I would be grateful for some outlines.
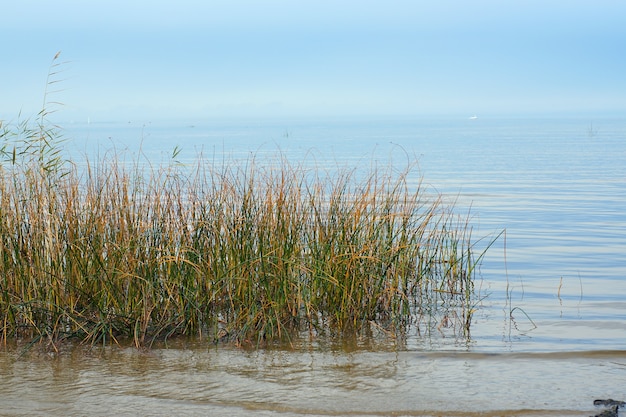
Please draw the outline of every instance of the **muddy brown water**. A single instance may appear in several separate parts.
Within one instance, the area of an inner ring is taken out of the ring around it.
[[[133,137],[158,159],[176,141],[184,150],[221,149],[228,153],[261,153],[268,141],[279,145],[288,158],[298,158],[314,149],[315,163],[345,161],[372,164],[372,159],[386,162],[392,154],[402,160],[408,153],[418,155],[426,184],[454,198],[460,213],[470,211],[474,237],[491,236],[506,230],[489,250],[476,277],[476,308],[469,338],[460,336],[451,328],[440,328],[419,336],[414,332],[401,345],[380,338],[345,342],[316,340],[298,345],[255,350],[213,345],[206,340],[177,340],[144,352],[129,347],[75,348],[53,355],[34,349],[20,356],[23,350],[8,345],[0,350],[0,415],[13,416],[173,416],[516,416],[590,416],[602,411],[592,405],[596,398],[626,400],[626,119],[595,119],[593,136],[588,132],[588,119],[480,119],[474,120],[394,121],[311,124],[290,122],[240,126],[234,123],[186,128],[179,126],[152,126],[146,131],[123,124],[111,134],[111,126],[89,126],[89,140],[116,141],[131,146]],[[80,136],[77,130],[65,136]]]

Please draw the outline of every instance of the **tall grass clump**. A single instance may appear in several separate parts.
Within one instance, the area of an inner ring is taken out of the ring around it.
[[[279,338],[304,330],[318,333],[355,331],[372,324],[392,332],[417,324],[439,308],[460,307],[468,331],[474,267],[470,229],[451,210],[410,182],[411,168],[396,176],[378,170],[363,178],[348,170],[322,176],[282,159],[278,164],[258,165],[256,159],[217,168],[200,159],[194,169],[172,166],[145,169],[120,163],[116,154],[80,169],[67,164],[62,174],[42,171],[25,162],[2,168],[0,182],[0,309],[3,337],[18,336],[55,338],[78,337],[94,342],[131,337],[139,346],[149,337],[207,332],[230,336],[237,340]]]
[[[75,338],[92,344],[131,339],[138,346],[149,344],[152,340],[177,335],[207,335],[213,340],[259,343],[304,335],[334,335],[376,328],[390,335],[404,334],[409,328],[447,327],[453,320],[465,334],[470,330],[476,260],[471,239],[471,227],[437,196],[422,189],[414,164],[397,173],[392,167],[365,171],[342,169],[327,172],[291,162],[279,153],[272,159],[229,160],[217,165],[199,156],[193,166],[171,163],[156,167],[138,160],[127,162],[121,154],[109,154],[95,161],[87,159],[79,165],[64,159],[55,133],[39,122],[33,130],[28,123],[2,127],[0,180],[0,337],[55,342]]]

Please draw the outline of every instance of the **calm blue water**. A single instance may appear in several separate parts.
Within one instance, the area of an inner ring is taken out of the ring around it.
[[[492,119],[482,117],[475,120],[460,118],[381,120],[198,121],[179,123],[119,123],[64,126],[72,155],[105,153],[112,148],[142,154],[154,163],[169,163],[175,145],[183,148],[177,159],[184,163],[194,161],[201,152],[207,160],[219,162],[256,155],[258,161],[275,156],[278,148],[286,158],[325,169],[393,164],[403,168],[408,158],[417,158],[423,180],[429,191],[443,193],[447,201],[456,201],[456,211],[469,214],[478,249],[502,233],[485,256],[475,284],[480,298],[472,324],[470,340],[452,336],[448,330],[408,339],[402,350],[381,340],[317,341],[312,345],[247,351],[230,346],[215,348],[201,340],[177,340],[146,352],[120,347],[18,358],[15,352],[0,351],[0,415],[131,415],[325,416],[591,416],[601,411],[593,407],[594,398],[626,399],[626,133],[626,118],[585,120],[576,118]]]
[[[484,258],[478,283],[483,300],[473,322],[471,348],[475,350],[546,351],[604,349],[622,349],[626,347],[626,160],[626,119],[532,118],[478,118],[443,118],[417,119],[251,120],[90,124],[86,125],[65,125],[65,134],[74,148],[91,156],[115,148],[117,152],[141,153],[155,163],[169,163],[174,147],[182,149],[176,161],[193,163],[201,153],[205,159],[221,162],[225,157],[247,159],[252,155],[259,160],[275,157],[278,151],[292,161],[330,169],[339,166],[357,167],[393,164],[404,167],[408,159],[417,159],[424,183],[456,204],[458,213],[470,214],[475,239],[485,237],[477,246],[485,245],[504,230]],[[436,340],[436,346],[447,346],[449,341]]]

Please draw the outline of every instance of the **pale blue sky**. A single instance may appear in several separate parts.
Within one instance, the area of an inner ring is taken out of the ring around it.
[[[626,114],[626,2],[621,0],[427,1],[340,1],[334,0],[208,1],[204,0],[152,1],[109,0],[105,2],[22,0],[3,5],[0,33],[3,42],[0,72],[0,119],[16,119],[17,113],[32,114],[40,110],[48,64],[57,51],[62,51],[61,59],[66,62],[61,91],[52,98],[66,104],[56,117],[64,119],[97,120],[222,117],[227,116],[497,114],[564,112],[594,113],[608,111]]]

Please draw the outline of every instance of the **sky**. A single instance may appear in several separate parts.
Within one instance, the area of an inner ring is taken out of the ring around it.
[[[220,117],[357,116],[414,116],[438,114],[473,115],[575,112],[626,114],[626,2],[619,0],[430,1],[410,0],[298,0],[218,0],[139,1],[21,0],[2,5],[2,63],[0,67],[0,120],[10,120],[39,113],[46,98],[48,109],[56,108],[53,102],[63,102],[54,117],[70,120],[162,119]],[[45,84],[52,63],[54,75]]]

